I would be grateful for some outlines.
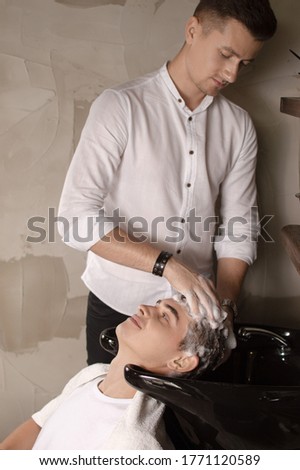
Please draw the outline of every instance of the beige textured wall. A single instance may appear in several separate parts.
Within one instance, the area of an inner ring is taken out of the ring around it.
[[[86,290],[80,279],[86,256],[64,246],[56,233],[48,229],[49,207],[56,210],[67,168],[91,103],[104,88],[157,68],[167,59],[173,56],[182,43],[184,22],[198,2],[194,0],[0,0],[0,211],[1,215],[0,276],[0,439],[60,390],[65,381],[85,364],[85,339],[84,335]],[[285,223],[299,223],[299,209],[294,194],[299,191],[299,120],[279,113],[279,96],[299,96],[300,78],[300,62],[287,51],[290,47],[300,54],[299,23],[300,5],[298,0],[273,0],[272,3],[280,21],[280,29],[276,39],[266,47],[256,64],[227,95],[250,111],[257,126],[260,142],[258,177],[261,210],[262,214],[276,214],[268,227],[276,243],[260,243],[259,260],[249,273],[243,296],[243,317],[256,321],[299,326],[299,278],[278,241],[279,230]],[[46,235],[40,243],[28,242],[28,236],[38,237],[27,228],[27,220],[34,216],[41,216],[39,225]]]

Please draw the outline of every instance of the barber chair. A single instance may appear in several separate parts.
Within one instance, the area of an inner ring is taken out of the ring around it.
[[[300,330],[239,324],[234,327],[237,340],[237,347],[232,353],[228,361],[213,371],[207,371],[195,379],[187,379],[158,376],[134,365],[127,365],[124,372],[126,380],[134,387],[166,404],[165,422],[167,431],[176,448],[181,450],[214,449],[232,450],[237,449],[285,449],[300,449]],[[118,349],[118,342],[113,329],[103,331],[100,340],[102,347],[115,355]]]

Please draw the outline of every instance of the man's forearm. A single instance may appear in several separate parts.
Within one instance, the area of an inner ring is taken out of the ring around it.
[[[218,260],[217,275],[217,291],[220,301],[227,299],[237,302],[243,282],[247,272],[249,265],[245,262],[241,260],[233,258],[221,258]],[[233,332],[233,323],[235,314],[234,309],[230,306],[223,306],[223,308],[227,313],[225,324],[228,329],[229,333],[226,346],[226,351],[222,362],[225,362],[229,358],[232,349],[236,348],[236,343],[235,336]]]
[[[217,290],[220,300],[227,298],[233,300],[235,303],[238,299],[242,285],[248,269],[248,264],[241,260],[233,258],[222,258],[218,260],[217,275]]]
[[[92,252],[101,257],[112,262],[135,269],[150,273],[152,273],[154,265],[161,251],[156,245],[144,242],[139,242],[118,228],[116,228],[96,243],[91,249]],[[219,303],[215,288],[209,280],[195,272],[172,256],[167,263],[163,272],[163,275],[172,286],[176,290],[185,296],[194,313],[199,312],[199,304],[204,306],[208,313],[213,316],[213,309],[215,305],[219,309]]]
[[[124,231],[118,228],[116,228],[105,236],[91,248],[91,251],[101,257],[107,260],[118,264],[150,273],[161,250],[150,243],[142,242],[130,236]]]
[[[10,434],[0,445],[0,450],[31,450],[41,430],[40,426],[36,424],[34,420],[31,418],[23,423]]]

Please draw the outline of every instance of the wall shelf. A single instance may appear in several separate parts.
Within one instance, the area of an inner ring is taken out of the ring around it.
[[[281,100],[280,111],[283,113],[291,115],[295,117],[299,117],[300,119],[300,97],[282,97]]]

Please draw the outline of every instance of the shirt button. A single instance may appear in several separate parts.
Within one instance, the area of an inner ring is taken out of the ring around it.
[[[182,225],[183,224],[185,223],[185,219],[183,217],[181,220]]]
[[[192,184],[191,186],[191,183],[188,183],[187,186],[187,188],[191,188]]]
[[[179,103],[182,103],[182,99],[180,97],[178,100]]]
[[[182,250],[178,249],[180,250],[177,250],[177,254],[181,254]]]
[[[189,117],[188,120],[191,121],[193,120],[193,117]]]
[[[194,151],[192,149],[189,153],[190,155],[194,155]]]

